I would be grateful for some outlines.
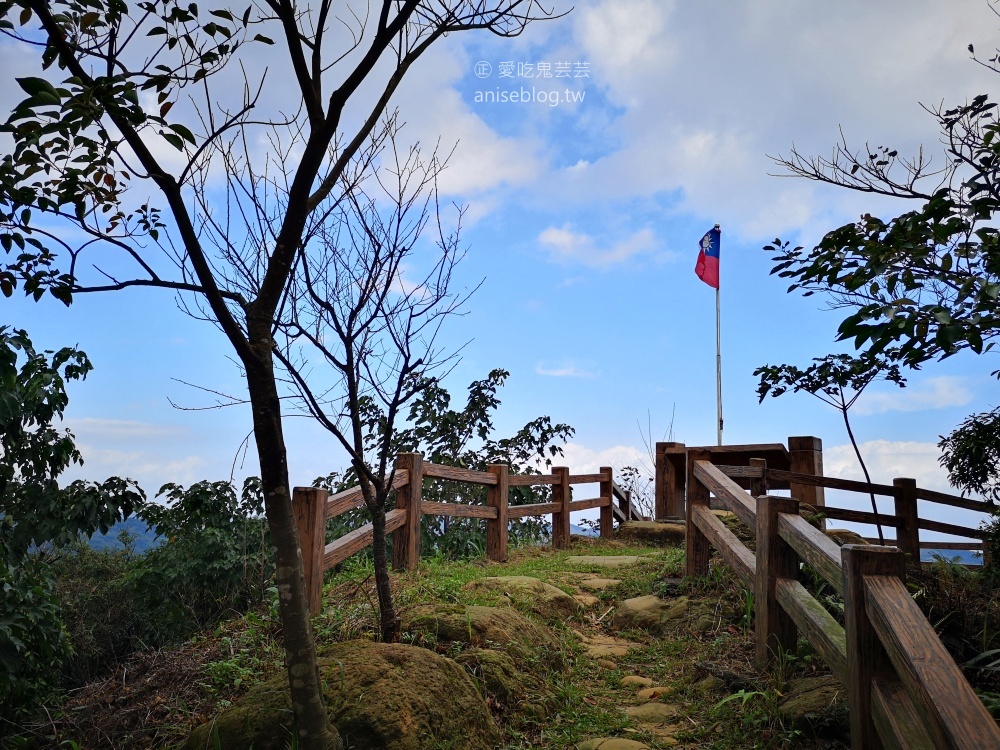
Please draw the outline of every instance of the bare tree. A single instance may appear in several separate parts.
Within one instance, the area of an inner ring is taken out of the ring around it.
[[[193,295],[193,304],[226,335],[245,373],[269,526],[275,549],[282,631],[299,747],[307,750],[340,744],[324,710],[290,493],[275,357],[275,335],[309,239],[309,228],[322,224],[317,214],[341,203],[336,193],[411,66],[436,40],[457,31],[484,30],[502,37],[518,36],[531,21],[555,16],[535,0],[387,0],[340,5],[327,0],[305,5],[269,0],[246,8],[204,8],[177,0],[142,0],[133,6],[116,0],[0,0],[0,30],[40,57],[45,76],[18,79],[26,95],[2,129],[13,143],[0,163],[0,246],[10,254],[0,270],[0,290],[9,296],[18,287],[40,299],[46,292],[69,304],[74,295],[146,286]],[[345,111],[350,103],[362,112],[357,126],[346,126]]]
[[[395,431],[403,409],[434,375],[442,375],[454,357],[437,347],[438,332],[446,317],[456,313],[466,297],[450,290],[453,267],[461,258],[458,240],[462,214],[458,210],[452,231],[445,230],[436,193],[436,179],[444,165],[435,151],[425,160],[417,144],[401,152],[397,140],[399,127],[394,116],[387,120],[365,149],[357,169],[343,175],[342,199],[336,200],[308,240],[315,250],[304,249],[277,326],[276,354],[298,396],[299,406],[332,434],[349,455],[372,520],[374,563],[383,640],[398,641],[399,623],[393,603],[386,553],[386,505],[394,478],[392,459]],[[432,228],[437,238],[425,237]]]

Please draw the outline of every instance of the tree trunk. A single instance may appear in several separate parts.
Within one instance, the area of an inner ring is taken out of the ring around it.
[[[865,464],[849,422],[847,408],[845,405],[841,410],[843,415],[847,432],[857,458],[860,464],[867,482],[870,486],[871,482],[870,475]],[[876,518],[876,524],[880,545],[885,545],[883,530],[881,525]],[[878,514],[877,504],[874,493],[870,493],[870,500],[873,513]]]
[[[250,339],[257,361],[244,362],[253,416],[254,434],[258,452],[267,521],[275,551],[276,574],[285,658],[297,736],[297,746],[303,750],[339,750],[342,746],[339,736],[329,722],[323,702],[315,642],[311,627],[297,527],[292,510],[285,445],[282,430],[280,405],[271,355],[270,327],[264,323],[262,336],[251,323]]]
[[[380,501],[376,494],[375,508],[370,508],[372,519],[374,568],[379,607],[381,637],[383,642],[390,643],[398,642],[400,637],[400,620],[395,610],[390,579],[388,558],[386,553],[385,508],[384,499]]]

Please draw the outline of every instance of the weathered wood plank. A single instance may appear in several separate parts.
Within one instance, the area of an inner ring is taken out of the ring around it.
[[[731,478],[735,478],[758,479],[763,478],[765,474],[765,470],[757,466],[742,466],[724,465],[714,464],[718,469]]]
[[[552,499],[558,508],[553,512],[552,525],[552,546],[556,549],[565,549],[569,547],[570,541],[570,508],[571,494],[569,480],[569,467],[553,467],[553,473],[559,478],[559,482],[552,486]]]
[[[423,469],[423,476],[490,486],[497,483],[496,476],[487,472],[476,471],[463,468],[427,463]]]
[[[897,548],[919,560],[919,534],[916,489],[916,481],[911,478],[894,478],[893,485],[896,490],[894,498],[894,511],[897,519],[896,525]]]
[[[497,484],[487,488],[487,505],[496,510],[496,518],[488,519],[486,525],[487,538],[486,549],[488,559],[500,562],[506,562],[508,555],[508,539],[509,525],[508,520],[509,480],[509,467],[504,464],[488,465],[487,470],[497,477]]]
[[[697,449],[689,449],[687,457],[688,474],[687,479],[685,554],[686,575],[694,577],[707,575],[711,551],[709,540],[699,523],[694,520],[701,515],[695,512],[695,508],[702,508],[708,511],[710,496],[709,490],[696,475],[696,466],[703,464],[710,466],[707,462],[709,456],[708,452]]]
[[[984,501],[976,500],[972,499],[926,489],[917,488],[917,498],[922,500],[985,513],[990,513],[995,506]]]
[[[593,508],[603,508],[611,505],[611,497],[598,497],[573,501],[569,505],[570,510],[573,511],[583,510]]]
[[[356,508],[365,507],[361,487],[352,487],[328,497],[326,505],[326,516],[327,520],[331,519]],[[391,489],[396,490],[408,484],[409,474],[408,470],[396,468]]]
[[[420,553],[421,531],[421,502],[423,479],[423,461],[421,453],[399,453],[396,460],[396,474],[406,471],[410,481],[395,493],[396,508],[404,511],[405,526],[393,538],[393,568],[398,571],[413,571],[418,565]]]
[[[350,532],[326,545],[324,552],[324,568],[329,569],[369,546],[373,539],[373,526],[369,523]],[[386,513],[386,534],[390,533],[402,527],[406,521],[407,511],[402,509],[395,509]]]
[[[923,519],[919,519],[918,524],[919,528],[948,534],[956,536],[963,536],[978,539],[985,539],[987,536],[987,532],[980,529],[973,529],[966,527],[951,524]]]
[[[509,477],[508,482],[509,486],[524,486],[547,485],[555,484],[558,480],[555,474],[547,474],[543,475],[514,475]]]
[[[693,524],[719,552],[748,589],[753,589],[756,564],[755,556],[746,547],[706,506],[699,504],[689,507],[689,528]]]
[[[980,750],[984,748],[1000,748],[1000,729],[971,687],[900,579],[883,575],[864,575],[865,604],[871,621],[902,683],[911,697],[918,713],[926,717],[929,730],[934,737],[940,731],[945,741],[938,746],[966,750]]]
[[[796,580],[780,580],[776,587],[776,596],[781,605],[793,620],[798,628],[808,639],[838,679],[846,685],[848,673],[845,630],[827,610]]]
[[[739,519],[751,529],[755,529],[756,523],[755,519],[756,511],[753,502],[747,492],[715,466],[703,460],[694,461],[694,477],[718,498],[722,501],[726,508],[736,514]]]
[[[426,515],[457,517],[485,519],[498,519],[498,512],[496,508],[488,506],[469,505],[456,503],[421,501],[421,512]]]
[[[896,515],[880,514],[877,515],[869,511],[861,511],[825,506],[819,511],[828,518],[832,519],[858,523],[873,524],[879,522],[887,526],[895,526],[897,521]]]
[[[779,519],[778,534],[797,551],[800,557],[821,575],[841,596],[844,590],[840,548],[824,533],[810,524],[800,516],[782,515]]]
[[[872,685],[872,718],[883,744],[884,750],[936,750],[922,719],[899,680],[888,676],[874,678]]]
[[[792,473],[816,477],[822,477],[824,473],[823,466],[823,453],[822,440],[813,436],[789,436],[788,443],[790,469]],[[822,485],[793,481],[789,481],[789,488],[791,496],[818,509],[825,505],[825,493]],[[825,521],[821,527],[825,530]]]
[[[780,604],[776,595],[778,581],[796,579],[799,567],[799,559],[794,548],[778,534],[778,520],[781,515],[789,514],[798,516],[798,499],[763,495],[756,499],[756,527],[755,532],[757,543],[755,557],[756,567],[754,585],[755,607],[755,655],[758,668],[765,669],[772,664],[780,653],[793,653],[796,648],[798,634],[795,622]]]
[[[325,512],[328,492],[324,489],[295,487],[292,496],[292,506],[298,530],[299,540],[303,562],[303,571],[310,614],[314,616],[321,612],[323,574],[325,569],[322,561],[325,542],[326,519]]]
[[[866,494],[873,493],[877,495],[893,496],[894,490],[892,486],[880,484],[870,484],[858,481],[779,470],[768,468],[767,475],[769,480],[785,481],[791,483],[857,492]]]
[[[604,502],[600,505],[599,524],[600,536],[603,538],[610,538],[613,533],[613,511],[614,507],[613,488],[614,484],[612,467],[601,467],[601,474],[607,477],[600,484],[599,490],[600,498]]]
[[[569,484],[577,484],[598,483],[606,481],[609,477],[609,475],[604,473],[598,473],[592,474],[569,475]]]
[[[851,732],[851,746],[860,750],[879,747],[878,734],[872,716],[872,679],[891,671],[891,664],[877,632],[872,625],[866,592],[868,575],[873,573],[901,578],[905,575],[905,556],[899,549],[877,546],[846,544],[840,549],[844,574],[844,609],[848,672],[846,684],[849,702],[849,717]]]
[[[521,505],[515,505],[509,506],[508,515],[512,518],[528,516],[536,516],[545,515],[556,512],[560,509],[561,505],[557,503],[549,502],[544,503]]]

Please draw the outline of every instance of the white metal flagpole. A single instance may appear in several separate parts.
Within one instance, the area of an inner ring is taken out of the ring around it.
[[[716,332],[717,354],[716,360],[717,370],[717,445],[722,446],[723,440],[722,384],[721,345],[721,277],[716,287]],[[720,276],[721,276],[721,256],[719,260]],[[720,231],[720,225],[716,224],[715,229]],[[721,235],[719,241],[721,252]]]
[[[716,331],[717,353],[716,361],[717,367],[717,416],[718,420],[717,427],[717,445],[721,446],[723,438],[722,384],[721,343],[720,289],[716,288]]]

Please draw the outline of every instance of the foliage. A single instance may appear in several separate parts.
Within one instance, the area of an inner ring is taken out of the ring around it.
[[[1000,407],[987,412],[973,415],[964,420],[948,437],[942,437],[938,444],[943,454],[941,461],[948,472],[951,482],[965,493],[978,493],[993,504],[1000,496]]]
[[[867,482],[871,483],[871,478],[852,430],[848,412],[868,385],[878,379],[883,379],[904,388],[905,381],[896,362],[897,352],[889,352],[884,355],[868,352],[856,357],[847,354],[831,355],[814,359],[813,364],[803,370],[793,365],[762,366],[752,373],[760,378],[757,393],[761,402],[769,395],[777,397],[789,391],[795,392],[806,391],[841,412],[849,438]],[[879,513],[873,492],[870,497],[873,514]],[[884,541],[881,524],[876,522],[880,543]]]
[[[465,405],[460,409],[451,409],[451,396],[437,380],[428,380],[408,411],[409,426],[398,432],[395,441],[398,451],[420,452],[428,462],[482,471],[490,465],[507,465],[511,474],[537,474],[551,465],[554,458],[562,455],[562,444],[574,434],[573,428],[563,423],[553,423],[550,416],[541,416],[528,422],[513,435],[505,438],[495,438],[493,418],[501,403],[497,394],[510,374],[505,369],[494,369],[483,379],[470,384]],[[436,551],[452,558],[482,554],[486,548],[484,523],[474,519],[424,517],[422,527],[422,549],[431,554]],[[485,487],[437,480],[423,489],[427,500],[480,505],[485,504]],[[512,544],[535,541],[545,535],[545,524],[537,518],[511,519],[509,535]],[[510,505],[546,502],[550,491],[547,487],[511,487]]]
[[[152,641],[161,643],[176,640],[220,620],[229,613],[244,611],[262,601],[273,573],[267,530],[262,517],[263,503],[259,478],[247,478],[239,497],[230,482],[197,482],[186,489],[174,484],[166,484],[157,495],[166,497],[167,505],[149,503],[141,512],[141,517],[166,541],[143,555],[134,575],[136,594],[144,598],[142,608],[151,619],[146,631]]]
[[[38,353],[25,332],[0,326],[0,578],[0,705],[5,712],[41,698],[49,675],[70,653],[54,592],[54,584],[45,558],[52,544],[66,543],[100,529],[106,532],[113,523],[127,516],[144,502],[143,494],[132,481],[113,478],[101,484],[79,481],[60,489],[56,478],[69,464],[83,462],[68,431],[55,429],[51,424],[62,417],[68,402],[65,381],[83,379],[92,367],[85,354],[71,348]]]

